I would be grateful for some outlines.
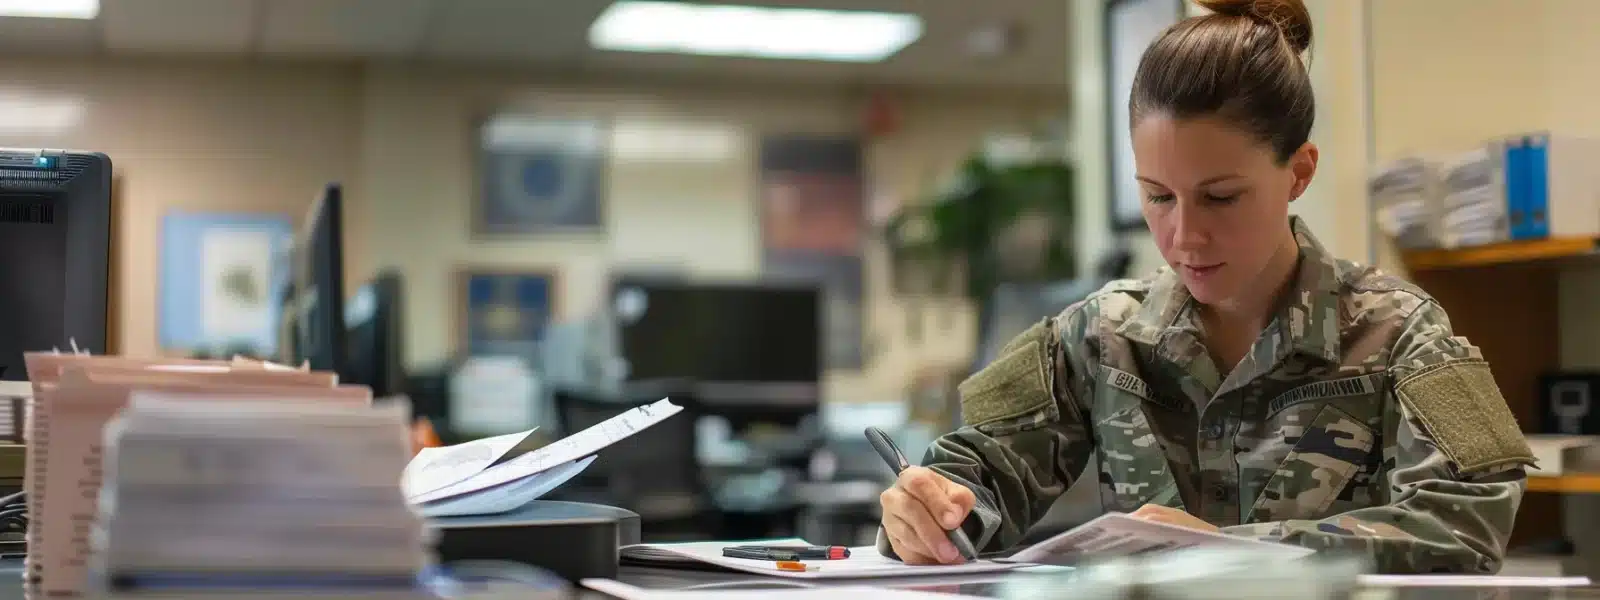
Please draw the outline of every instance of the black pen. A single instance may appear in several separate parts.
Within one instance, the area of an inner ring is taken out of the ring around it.
[[[910,466],[905,456],[889,436],[878,428],[869,426],[865,430],[865,435],[875,450],[891,468],[897,477]],[[977,559],[977,551],[965,532],[958,525],[955,529],[947,530],[946,535],[962,557],[970,561]]]
[[[850,549],[840,546],[732,546],[723,548],[723,557],[759,560],[784,561],[815,560],[841,560],[850,557]]]

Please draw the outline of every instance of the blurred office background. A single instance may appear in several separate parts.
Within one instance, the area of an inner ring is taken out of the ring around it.
[[[690,406],[684,427],[660,427],[599,462],[561,495],[627,506],[645,515],[645,537],[749,537],[790,533],[844,544],[869,539],[887,472],[860,436],[866,424],[890,429],[913,454],[958,420],[953,387],[1006,338],[1114,277],[1145,275],[1161,261],[1126,204],[1125,87],[1139,52],[1158,29],[1196,8],[1173,0],[759,0],[758,5],[883,12],[856,26],[823,13],[775,27],[748,10],[739,18],[602,0],[67,0],[89,18],[0,17],[0,144],[106,151],[116,164],[112,350],[131,355],[282,354],[276,334],[290,255],[325,184],[342,184],[341,261],[348,326],[381,320],[384,332],[347,344],[348,362],[388,394],[408,396],[445,442],[534,428],[552,440],[632,404],[669,396]],[[1310,69],[1317,92],[1322,169],[1307,195],[1293,205],[1335,253],[1411,275],[1447,304],[1459,330],[1482,344],[1528,433],[1596,435],[1594,419],[1549,419],[1551,377],[1579,382],[1600,365],[1600,319],[1589,299],[1600,283],[1584,263],[1600,230],[1450,235],[1437,189],[1398,202],[1368,191],[1377,174],[1415,160],[1430,178],[1514,135],[1600,136],[1588,66],[1600,61],[1599,4],[1582,0],[1309,0],[1316,26]],[[1583,478],[1557,469],[1529,498],[1517,542],[1569,553]],[[1100,512],[1091,484],[1071,491],[1045,527],[1059,528]],[[606,50],[595,46],[633,41],[661,51]],[[1412,222],[1429,234],[1397,244]]]

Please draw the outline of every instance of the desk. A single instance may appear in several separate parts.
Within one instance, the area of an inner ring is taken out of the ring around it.
[[[1539,588],[1397,588],[1378,591],[1378,595],[1361,594],[1362,598],[1381,598],[1385,600],[1457,600],[1465,599],[1514,600],[1600,599],[1600,585],[1580,588],[1543,589]],[[632,585],[654,589],[680,589],[700,587],[712,587],[724,589],[752,589],[792,587],[794,582],[746,575],[634,567],[621,567],[618,580]],[[965,576],[958,578],[923,578],[885,581],[885,587],[901,589],[915,589],[976,596],[995,596],[1006,582],[1015,580],[1042,579],[1042,575],[1022,573]],[[0,581],[16,582],[20,578],[22,566],[19,560],[2,560],[0,564]],[[24,600],[22,586],[18,583],[0,584],[0,600]],[[609,600],[610,596],[582,589],[576,597],[580,600]],[[860,585],[859,581],[838,581],[830,585]],[[806,582],[829,585],[825,582]]]

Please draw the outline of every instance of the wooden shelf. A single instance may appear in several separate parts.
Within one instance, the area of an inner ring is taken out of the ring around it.
[[[1600,494],[1600,474],[1590,473],[1553,476],[1529,476],[1527,489],[1531,492]]]
[[[1454,249],[1422,250],[1402,252],[1402,260],[1411,272],[1431,270],[1458,269],[1537,262],[1595,255],[1600,243],[1600,238],[1578,237],[1509,242]]]

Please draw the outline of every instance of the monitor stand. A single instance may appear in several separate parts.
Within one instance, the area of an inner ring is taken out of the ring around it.
[[[575,502],[536,500],[511,512],[492,515],[444,517],[429,520],[439,532],[438,551],[440,563],[448,567],[451,562],[494,560],[520,563],[542,568],[574,582],[584,578],[617,578],[619,547],[640,543],[640,517],[631,511],[604,505]]]

